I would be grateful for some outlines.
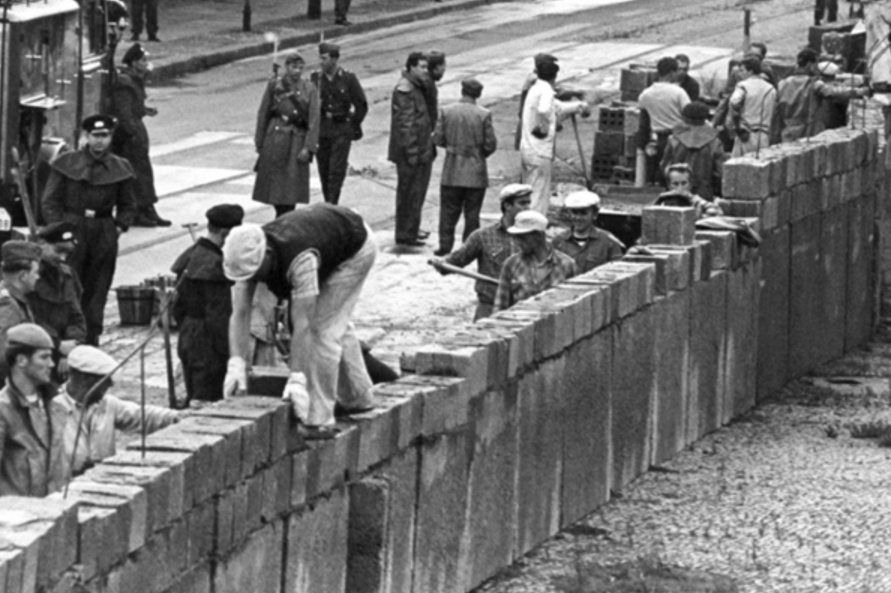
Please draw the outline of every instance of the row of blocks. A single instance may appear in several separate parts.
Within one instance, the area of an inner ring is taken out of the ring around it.
[[[596,120],[597,124],[596,131],[602,133],[615,133],[624,136],[633,136],[638,132],[640,115],[640,108],[633,106],[611,106],[601,105],[596,108],[598,109]]]
[[[724,198],[738,200],[762,200],[776,196],[797,186],[862,169],[876,161],[879,147],[878,130],[846,129],[828,130],[814,137],[767,147],[756,156],[748,155],[731,159],[724,164],[722,182],[722,194]]]

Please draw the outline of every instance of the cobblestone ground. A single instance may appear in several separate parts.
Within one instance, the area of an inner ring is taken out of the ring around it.
[[[876,343],[788,385],[777,398],[758,407],[746,416],[699,441],[662,467],[653,468],[600,510],[532,552],[503,575],[480,587],[480,593],[613,593],[629,591],[676,591],[668,588],[621,588],[621,578],[602,579],[618,566],[644,566],[678,567],[731,577],[740,593],[841,591],[855,593],[886,593],[891,591],[891,556],[887,553],[891,534],[891,448],[880,446],[875,438],[853,438],[858,426],[870,423],[879,427],[891,425],[891,400],[887,380],[891,343]],[[712,591],[731,589],[694,589]]]

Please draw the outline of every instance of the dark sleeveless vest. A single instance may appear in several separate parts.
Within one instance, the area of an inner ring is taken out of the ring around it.
[[[292,288],[287,278],[288,268],[296,256],[309,249],[315,250],[320,258],[319,283],[324,282],[338,266],[355,255],[366,241],[367,232],[362,218],[352,210],[344,207],[321,203],[292,211],[263,226],[266,235],[268,248],[272,250],[273,262],[267,283],[272,292],[280,299],[289,299]]]

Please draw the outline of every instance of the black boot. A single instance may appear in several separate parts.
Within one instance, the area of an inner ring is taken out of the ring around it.
[[[149,219],[155,222],[155,226],[167,227],[172,225],[172,221],[164,219],[157,213],[154,204],[144,209],[144,215]]]

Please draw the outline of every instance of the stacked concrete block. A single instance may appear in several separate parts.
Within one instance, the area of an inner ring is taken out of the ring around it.
[[[787,225],[763,236],[763,240],[760,250],[762,258],[762,268],[758,328],[757,397],[759,401],[766,399],[781,388],[789,378],[790,316],[789,306],[790,286],[790,231]]]
[[[872,272],[874,265],[873,251],[874,219],[874,196],[868,196],[863,199],[848,204],[848,231],[845,321],[845,332],[844,349],[848,351],[866,342],[871,335],[874,286],[875,277]]]
[[[691,291],[683,290],[672,294],[653,305],[654,320],[654,358],[655,382],[652,425],[653,429],[651,464],[661,464],[668,460],[686,446],[686,403],[689,391],[690,337],[690,315]]]
[[[816,337],[819,341],[820,358],[816,362],[825,362],[841,356],[844,352],[844,339],[838,339],[845,334],[847,285],[848,225],[848,207],[840,206],[822,213],[820,231],[821,288],[822,306],[819,318],[820,332]]]
[[[642,229],[641,244],[652,244],[691,245],[694,241],[696,215],[693,207],[647,206],[642,209]]]
[[[756,394],[759,308],[761,272],[761,259],[755,258],[728,274],[727,302],[726,350],[722,411],[722,424],[728,423],[734,418],[746,413],[756,404]]]
[[[269,526],[265,527],[261,538],[285,537],[285,543],[275,549],[271,549],[281,566],[283,549],[287,552],[284,561],[284,591],[296,593],[315,593],[319,591],[341,593],[345,592],[348,542],[349,501],[346,489],[339,488],[317,498],[300,512],[291,514],[280,535],[276,526],[268,533]],[[262,589],[255,584],[246,583],[241,589],[224,589],[231,592],[252,590],[276,591],[281,584],[280,573],[275,573],[275,559],[266,557],[267,548],[264,541],[258,543],[244,554],[256,554],[260,567],[264,566],[277,578],[273,582],[265,581],[265,575],[257,575],[257,583],[269,582],[269,588]],[[242,566],[240,570],[253,574],[256,569],[250,566]]]
[[[608,500],[609,496],[611,468],[610,463],[611,430],[610,423],[613,331],[597,331],[593,336],[579,342],[567,355],[565,375],[561,384],[561,400],[563,447],[563,458],[560,526],[565,527],[577,521]]]
[[[718,271],[713,274],[709,281],[694,284],[692,288],[690,312],[690,336],[688,392],[686,429],[687,443],[691,443],[721,426],[721,412],[726,361],[727,291],[727,271]]]
[[[695,238],[697,242],[707,242],[709,245],[711,264],[713,270],[726,270],[736,268],[739,258],[739,248],[738,241],[734,232],[730,231],[697,230],[695,234]]]

